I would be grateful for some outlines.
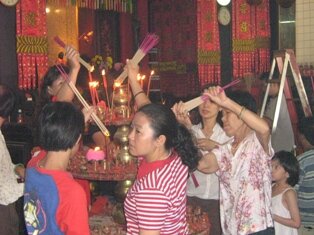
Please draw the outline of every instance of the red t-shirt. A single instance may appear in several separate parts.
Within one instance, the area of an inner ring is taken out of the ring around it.
[[[43,150],[42,150],[38,152],[35,152],[33,156],[29,162],[28,161],[27,167],[39,167],[39,162],[46,156],[47,152]],[[81,179],[75,179],[76,182],[79,183],[85,192],[87,201],[87,208],[89,208],[89,206],[91,203],[91,195],[90,190],[89,181]]]
[[[25,211],[27,228],[30,232],[34,230],[50,233],[56,229],[53,224],[57,226],[59,230],[68,235],[77,235],[79,234],[86,235],[90,234],[88,219],[87,203],[85,193],[81,186],[75,181],[70,173],[66,171],[54,170],[48,170],[43,168],[37,167],[38,161],[44,157],[45,153],[40,153],[37,157],[33,158],[28,166],[25,185],[24,205]],[[29,223],[32,217],[30,215],[34,207],[37,212],[38,223]]]

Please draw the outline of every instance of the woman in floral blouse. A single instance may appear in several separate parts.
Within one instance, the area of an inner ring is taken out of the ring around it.
[[[216,172],[219,178],[220,184],[220,205],[221,223],[224,235],[265,234],[274,234],[272,217],[271,212],[271,160],[273,153],[270,141],[270,130],[267,122],[255,114],[256,110],[256,104],[254,99],[248,92],[236,91],[227,96],[221,87],[214,87],[209,89],[207,94],[211,100],[220,106],[223,110],[223,126],[225,133],[229,136],[234,138],[233,142],[228,143],[213,150],[201,159],[198,169],[205,173],[211,173]]]

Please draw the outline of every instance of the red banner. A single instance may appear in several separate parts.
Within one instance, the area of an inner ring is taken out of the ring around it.
[[[197,22],[198,48],[198,69],[200,84],[202,86],[208,83],[219,83],[221,78],[220,73],[220,56],[219,33],[217,17],[217,5],[216,1],[198,0],[197,5]]]
[[[37,1],[21,1],[17,4],[16,8],[17,26],[16,27],[17,43],[18,71],[18,82],[19,88],[27,90],[36,88],[38,84],[37,83],[38,77],[42,77],[48,68],[48,48],[46,24],[46,14],[45,10],[46,4],[44,0],[39,0]]]
[[[239,0],[235,1],[232,1],[232,24],[233,64],[233,78],[245,77],[245,74],[251,73],[256,74],[267,71],[269,68],[269,41],[270,37],[269,14],[269,3],[267,0],[263,0],[261,4],[257,5],[249,5],[246,0]]]

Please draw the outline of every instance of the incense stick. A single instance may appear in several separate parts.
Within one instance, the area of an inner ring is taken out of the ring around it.
[[[62,76],[67,82],[70,87],[81,103],[86,109],[90,109],[90,107],[88,103],[86,101],[81,95],[73,83],[69,78],[67,73],[63,70],[62,66],[58,65],[56,65],[57,69],[58,69]],[[91,116],[93,120],[94,120],[96,124],[100,129],[102,133],[106,136],[110,136],[110,132],[108,130],[102,122],[95,113],[96,112],[92,112]]]
[[[224,90],[237,84],[241,82],[243,80],[239,79],[235,79],[237,80],[234,80],[231,82],[222,87],[220,91],[222,92]]]
[[[142,43],[137,51],[131,60],[133,64],[138,64],[144,57],[149,51],[152,48],[158,43],[159,39],[159,37],[155,34],[148,34],[144,39]],[[115,83],[117,83],[122,84],[127,76],[128,74],[125,68],[124,70],[118,77],[115,81]]]
[[[90,64],[85,61],[80,57],[78,59],[81,64],[90,72],[92,72],[94,69]],[[54,40],[60,47],[65,48],[66,45],[65,44],[57,35],[56,37],[55,35]]]
[[[184,105],[186,109],[187,112],[202,104],[202,103],[208,99],[209,99],[209,97],[205,95],[202,95],[184,103]],[[243,80],[240,79],[236,79],[222,87],[221,86],[220,93],[228,88],[233,86],[237,84]]]

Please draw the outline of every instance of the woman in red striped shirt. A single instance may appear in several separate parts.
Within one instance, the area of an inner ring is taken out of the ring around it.
[[[129,150],[132,155],[140,157],[140,161],[137,178],[132,187],[128,192],[124,205],[126,219],[127,221],[127,234],[153,235],[156,234],[188,234],[188,230],[186,218],[186,186],[188,175],[188,171],[196,169],[199,159],[198,151],[193,142],[190,132],[182,125],[178,123],[174,114],[170,108],[160,104],[152,104],[143,92],[136,79],[138,68],[128,62],[127,68],[129,73],[130,84],[139,109],[135,115],[131,125],[131,129],[128,137],[129,141]]]

